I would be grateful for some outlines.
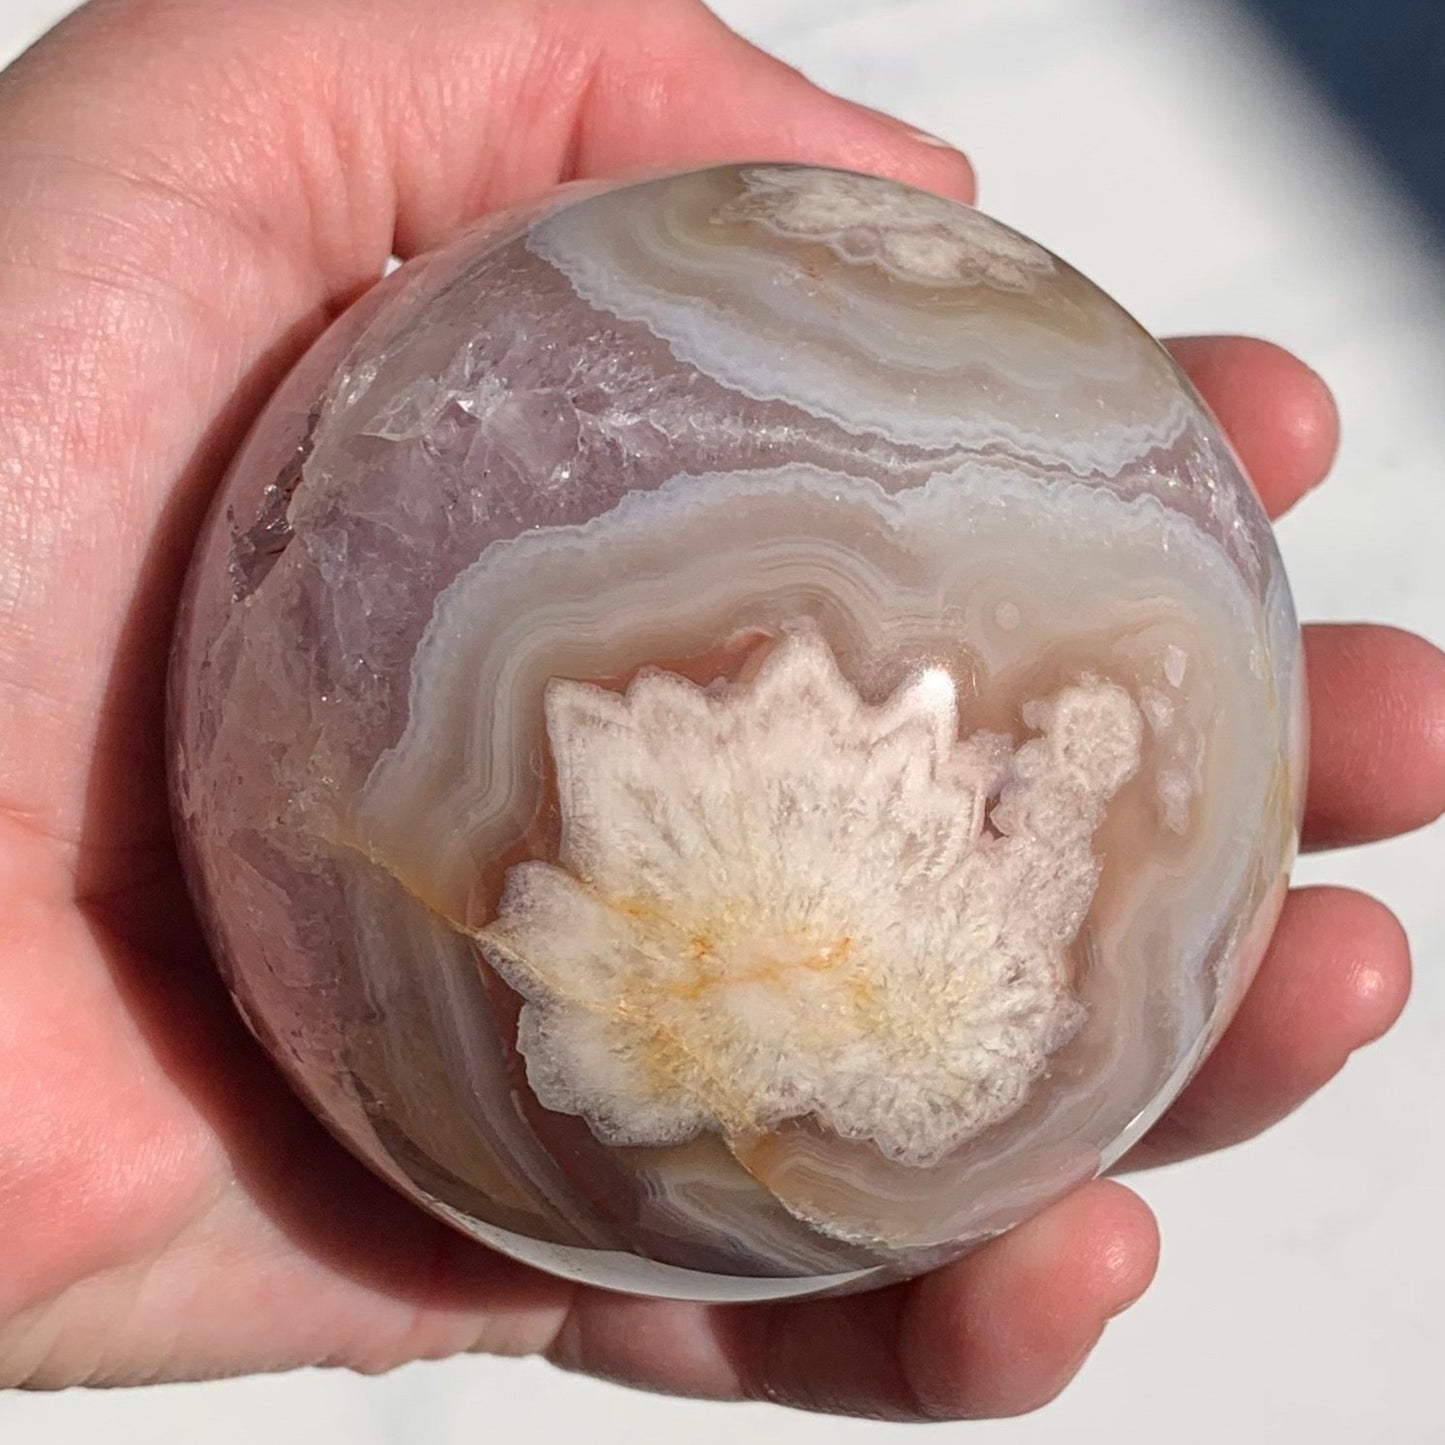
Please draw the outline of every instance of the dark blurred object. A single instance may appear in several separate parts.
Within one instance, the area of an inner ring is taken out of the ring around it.
[[[1251,8],[1266,21],[1309,70],[1325,92],[1445,235],[1445,0],[1247,0]]]

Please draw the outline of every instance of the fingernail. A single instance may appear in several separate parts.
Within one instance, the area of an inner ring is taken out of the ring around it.
[[[913,142],[948,151],[957,151],[958,147],[946,140],[934,134],[920,129],[892,114],[858,102],[854,102],[858,109],[871,115],[905,136]]]
[[[946,139],[925,131],[910,127],[907,132],[910,139],[917,143],[949,151],[955,151],[959,148]]]

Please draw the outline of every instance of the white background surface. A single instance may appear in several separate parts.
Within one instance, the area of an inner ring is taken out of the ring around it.
[[[1384,619],[1445,637],[1445,487],[1445,273],[1422,228],[1285,62],[1226,0],[715,0],[724,17],[822,82],[964,144],[981,170],[984,206],[1062,253],[1161,333],[1232,329],[1268,335],[1303,353],[1336,386],[1347,435],[1337,479],[1282,525],[1284,551],[1305,616]],[[1401,914],[1412,936],[1418,966],[1415,999],[1395,1035],[1353,1061],[1332,1089],[1261,1142],[1136,1181],[1161,1218],[1165,1243],[1160,1279],[1144,1301],[1112,1326],[1090,1366],[1058,1403],[1022,1422],[937,1427],[930,1436],[1024,1445],[1040,1442],[1288,1442],[1423,1445],[1445,1441],[1445,975],[1445,832],[1438,826],[1412,838],[1302,864],[1302,879],[1344,881],[1378,892]],[[468,1360],[410,1368],[376,1381],[324,1374],[101,1394],[0,1397],[0,1437],[14,1445],[112,1444],[378,1445],[509,1440],[784,1445],[902,1439],[904,1427],[813,1419],[762,1407],[718,1407],[644,1398],[529,1363]],[[0,60],[70,7],[62,0],[0,0]]]

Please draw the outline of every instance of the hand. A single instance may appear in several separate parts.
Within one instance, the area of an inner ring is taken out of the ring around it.
[[[1157,1242],[1148,1209],[1118,1182],[1095,1182],[974,1255],[920,1281],[845,1300],[721,1310],[578,1290],[493,1255],[396,1198],[313,1124],[246,1036],[217,984],[179,886],[168,826],[162,763],[162,683],[177,588],[203,508],[249,419],[310,338],[399,255],[429,249],[465,222],[575,176],[728,158],[791,157],[877,170],[967,200],[973,179],[964,157],[882,117],[823,94],[683,0],[97,0],[0,81],[0,915],[0,1378],[16,1383],[127,1382],[337,1363],[368,1370],[464,1350],[528,1353],[649,1388],[901,1418],[1004,1414],[1035,1407],[1063,1387],[1110,1317],[1146,1288]],[[1292,895],[1261,973],[1228,1037],[1133,1162],[1154,1163],[1231,1144],[1286,1114],[1396,1017],[1408,987],[1408,949],[1384,908],[1353,892],[1312,888]],[[1445,658],[1419,639],[1385,628],[1337,625],[1308,633],[1314,735],[1307,840],[1318,846],[1381,837],[1424,823],[1445,807]],[[1176,343],[1176,354],[1212,403],[1276,515],[1323,477],[1336,442],[1333,403],[1303,365],[1263,343],[1215,337]]]

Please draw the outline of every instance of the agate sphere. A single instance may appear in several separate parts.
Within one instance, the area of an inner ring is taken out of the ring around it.
[[[711,1299],[775,1298],[871,1285],[924,1270],[1009,1227],[1117,1160],[1177,1093],[1228,1021],[1273,929],[1297,842],[1305,749],[1298,625],[1267,521],[1218,428],[1165,352],[1105,294],[1041,247],[965,206],[852,172],[760,163],[559,192],[400,269],[333,326],[278,391],[234,463],[191,568],[171,675],[172,785],[182,854],[217,959],[247,1021],[334,1133],[408,1196],[479,1240],[559,1275],[641,1293]]]

